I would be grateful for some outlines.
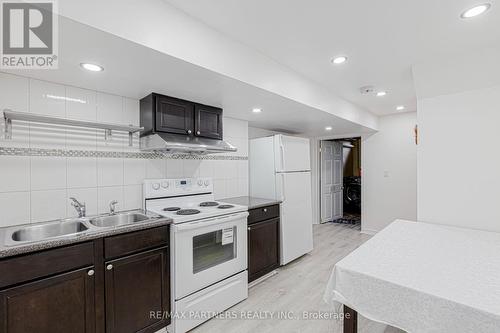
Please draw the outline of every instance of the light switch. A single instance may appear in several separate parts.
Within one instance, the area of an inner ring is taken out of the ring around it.
[[[384,178],[388,178],[389,176],[389,171],[385,170],[384,173]]]

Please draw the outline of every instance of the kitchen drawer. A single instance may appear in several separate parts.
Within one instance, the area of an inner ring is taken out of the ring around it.
[[[156,227],[158,228],[149,229],[108,237],[104,239],[104,251],[105,259],[111,259],[158,247],[162,247],[168,245],[169,241],[169,235],[168,226]]]
[[[248,223],[249,224],[251,224],[270,219],[274,218],[279,217],[279,205],[277,204],[278,205],[274,205],[263,207],[257,208],[249,210]]]
[[[22,256],[4,259],[0,261],[0,289],[10,285],[17,284],[59,273],[61,273],[83,267],[92,266],[94,263],[94,249],[93,242],[87,242],[79,244],[39,252]]]

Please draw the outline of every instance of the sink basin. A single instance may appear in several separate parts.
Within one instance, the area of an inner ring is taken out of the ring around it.
[[[126,225],[148,220],[151,218],[143,214],[139,213],[129,212],[131,213],[118,213],[114,215],[110,215],[96,218],[90,220],[89,223],[97,227],[110,227]]]
[[[66,221],[62,220],[64,221],[59,221],[40,225],[36,226],[31,226],[25,227],[15,230],[12,234],[12,240],[15,242],[33,242],[78,233],[88,230],[88,228],[85,224],[80,221],[73,220],[71,221]]]

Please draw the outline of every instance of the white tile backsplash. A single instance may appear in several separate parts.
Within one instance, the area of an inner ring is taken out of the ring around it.
[[[124,160],[119,158],[99,158],[97,161],[97,176],[98,186],[119,186],[123,185],[124,165]]]
[[[67,202],[66,189],[60,189],[58,190],[34,191],[31,192],[31,222],[38,222],[52,220],[61,218],[66,216],[66,208]]]
[[[41,157],[37,156],[35,157],[31,157],[31,190],[66,189],[67,185],[66,180],[66,157]]]
[[[29,97],[30,105],[29,103],[30,112],[47,116],[62,117],[66,117],[66,86],[39,80],[30,79],[30,84]]]
[[[3,227],[13,225],[25,224],[30,222],[30,192],[7,192],[5,193],[0,193],[0,210],[1,214],[0,219],[0,227]]]
[[[29,80],[28,78],[2,73],[0,73],[0,110],[6,109],[11,109],[14,111],[24,112],[28,112],[29,88]]]
[[[96,101],[97,97],[97,93],[94,91],[72,87],[66,87],[66,114],[67,118],[72,119],[92,121],[96,121],[97,117],[97,103]]]
[[[0,156],[0,192],[26,191],[30,191],[30,181],[31,177],[30,172],[30,157],[4,156]]]
[[[133,209],[142,207],[142,182],[144,178],[214,177],[215,195],[217,199],[248,194],[248,162],[243,160],[139,159],[117,158],[29,157],[0,156],[0,226],[19,224],[75,216],[76,212],[70,204],[69,197],[73,196],[86,203],[88,215],[108,212],[110,200],[119,200],[118,209]],[[7,74],[0,73],[0,109],[10,108],[16,111],[29,112],[67,118],[123,124],[139,125],[139,100]],[[0,147],[51,148],[76,150],[139,151],[139,137],[135,134],[133,147],[128,147],[128,135],[123,133],[113,133],[112,138],[105,142],[103,130],[64,127],[55,125],[13,122],[13,140],[6,140],[0,135]],[[225,117],[224,122],[224,138],[238,147],[238,152],[224,155],[246,156],[248,149],[248,122]],[[0,134],[3,134],[3,118],[0,117]]]
[[[142,159],[125,159],[123,163],[124,165],[124,171],[123,176],[124,174],[123,183],[125,185],[139,185],[143,183],[143,181],[146,177],[146,160]]]
[[[67,188],[74,188],[97,187],[97,158],[70,158],[68,157],[66,161],[67,171]]]
[[[97,215],[98,211],[98,190],[95,186],[91,188],[77,188],[67,189],[66,212],[67,217],[77,217],[78,214],[75,208],[71,204],[72,201],[69,198],[73,197],[86,206],[86,212],[87,216]]]
[[[110,211],[110,205],[109,207],[110,202],[114,200],[119,201],[115,207],[117,211],[124,209],[123,190],[123,186],[114,186],[110,187],[98,187],[98,214],[107,213]]]
[[[184,174],[184,160],[180,159],[169,159],[171,160],[166,160],[166,173],[168,177],[175,178],[181,178],[186,177],[188,176]],[[191,161],[186,161],[189,162]]]
[[[117,123],[122,124],[124,119],[123,114],[123,106],[122,97],[103,93],[97,91],[97,120],[101,122],[110,123]]]
[[[128,185],[123,187],[123,209],[127,210],[143,208],[142,197],[142,185]]]
[[[166,169],[166,160],[158,159],[150,159],[146,160],[146,178],[161,178],[170,177],[170,175],[167,176]]]

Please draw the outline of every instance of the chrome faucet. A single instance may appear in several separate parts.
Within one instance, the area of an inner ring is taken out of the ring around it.
[[[72,202],[71,205],[76,209],[79,218],[82,218],[86,216],[86,207],[85,203],[80,203],[76,198],[72,197],[68,198],[73,201]]]
[[[114,200],[110,202],[109,206],[110,210],[110,214],[113,215],[115,214],[115,207],[118,203],[118,201]]]

